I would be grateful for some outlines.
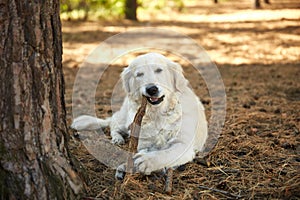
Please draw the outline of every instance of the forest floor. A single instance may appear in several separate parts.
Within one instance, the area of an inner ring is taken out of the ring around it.
[[[263,4],[263,9],[252,10],[249,2],[244,0],[237,3],[229,1],[214,5],[206,1],[197,1],[199,5],[189,4],[181,13],[171,10],[167,10],[143,13],[139,15],[140,22],[133,22],[124,20],[79,22],[75,21],[63,21],[63,62],[66,87],[66,102],[69,125],[72,119],[72,100],[73,86],[76,76],[81,64],[89,53],[103,41],[113,35],[138,28],[149,27],[165,28],[179,32],[190,37],[203,47],[216,64],[224,82],[227,98],[226,117],[225,124],[217,144],[208,156],[187,164],[184,169],[174,171],[173,190],[172,196],[164,193],[164,176],[155,173],[148,176],[138,174],[118,188],[118,183],[114,178],[114,170],[100,162],[88,152],[80,140],[71,134],[69,145],[71,152],[79,161],[86,174],[85,178],[87,190],[86,199],[222,199],[300,199],[300,73],[300,4],[293,0],[279,1],[271,1],[271,5]],[[115,84],[118,80],[122,67],[128,64],[126,60],[108,69],[104,77],[110,77],[101,82],[101,90],[97,90],[96,103],[96,113],[101,118],[111,116],[112,112],[110,98]],[[187,78],[203,102],[209,115],[211,100],[205,85],[201,83],[201,76],[193,71],[193,67],[188,65],[183,66]]]

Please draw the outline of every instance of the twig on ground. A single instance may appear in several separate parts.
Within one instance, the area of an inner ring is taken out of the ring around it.
[[[173,170],[172,168],[168,168],[167,171],[166,177],[165,188],[165,192],[170,195],[172,193],[172,189],[173,175]]]
[[[201,186],[197,186],[201,189],[209,190],[213,192],[217,192],[227,196],[230,197],[231,197],[238,199],[243,197],[240,195],[236,195],[226,191],[213,188],[207,187],[208,186],[203,186],[199,185]]]

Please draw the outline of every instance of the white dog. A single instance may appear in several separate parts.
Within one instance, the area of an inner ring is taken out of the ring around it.
[[[146,111],[142,123],[138,147],[138,152],[134,157],[134,164],[135,170],[142,173],[149,174],[154,171],[181,165],[193,160],[196,153],[202,150],[207,138],[207,123],[203,105],[188,85],[188,81],[184,78],[182,69],[180,65],[167,59],[163,55],[156,53],[149,53],[138,57],[123,71],[121,75],[126,95],[121,109],[110,118],[104,120],[89,116],[84,115],[77,118],[73,121],[71,127],[78,130],[85,130],[98,129],[104,126],[110,126],[112,142],[116,144],[122,144],[125,142],[124,137],[130,134],[128,128],[132,122],[137,111],[141,104],[141,100],[142,96],[146,96],[148,101]],[[123,178],[121,172],[124,171],[124,166],[120,166],[117,171],[116,178]]]

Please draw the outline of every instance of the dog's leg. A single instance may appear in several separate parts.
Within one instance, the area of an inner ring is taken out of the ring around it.
[[[128,102],[128,98],[125,98],[125,99],[122,106],[119,111],[115,113],[112,117],[111,123],[110,126],[111,131],[112,143],[117,144],[124,144],[125,142],[124,137],[128,137],[129,135],[129,130],[128,128],[131,123],[132,123],[134,115],[130,114],[131,112],[130,113],[128,109],[129,107]]]
[[[119,166],[118,167],[116,170],[115,177],[117,180],[123,180],[126,174],[126,164],[124,163]]]
[[[110,141],[114,144],[123,144],[125,143],[125,139],[124,138],[128,137],[129,133],[128,131],[128,127],[126,127],[126,117],[122,115],[124,113],[120,112],[117,112],[113,117],[110,126],[110,134],[112,138],[112,141]]]
[[[142,151],[138,153],[134,156],[134,166],[137,171],[143,173],[147,175],[154,171],[160,170],[164,168],[168,168],[181,165],[193,160],[194,156],[195,158],[195,153],[192,145],[188,145],[183,143],[177,143],[170,145],[170,147],[166,149],[157,151],[148,152],[144,152]]]
[[[123,136],[122,135],[117,129],[117,131],[115,130],[113,131],[111,131],[111,133],[112,141],[110,141],[114,144],[125,144],[125,140]]]

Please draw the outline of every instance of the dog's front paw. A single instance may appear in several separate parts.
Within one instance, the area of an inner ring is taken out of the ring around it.
[[[117,180],[123,180],[126,174],[126,165],[125,164],[121,164],[116,170],[115,177]]]
[[[112,137],[112,141],[110,141],[114,144],[119,144],[120,145],[125,144],[125,141],[123,137],[119,134],[114,134]]]
[[[156,171],[163,168],[163,167],[160,166],[161,164],[158,160],[154,153],[137,153],[134,157],[134,166],[136,171],[142,173],[146,174],[147,175],[151,174],[151,172]]]

